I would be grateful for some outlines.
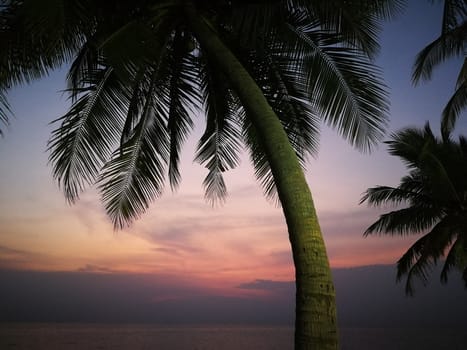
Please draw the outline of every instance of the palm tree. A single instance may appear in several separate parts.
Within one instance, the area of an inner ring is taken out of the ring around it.
[[[406,203],[404,207],[384,214],[366,230],[365,235],[376,233],[395,235],[422,234],[421,238],[416,241],[399,260],[397,266],[397,277],[399,281],[406,274],[406,293],[413,294],[413,278],[418,276],[425,285],[430,271],[441,258],[445,257],[441,274],[441,282],[447,282],[449,272],[454,267],[461,269],[463,280],[467,283],[467,139],[461,135],[458,142],[447,139],[440,140],[434,136],[428,123],[423,130],[409,128],[394,134],[389,142],[389,154],[399,157],[408,167],[409,175],[403,177],[398,187],[379,186],[368,189],[362,198],[361,203],[366,201],[371,205],[378,206],[389,204],[397,206]]]
[[[73,105],[61,119],[49,142],[54,175],[70,202],[74,202],[88,185],[97,183],[106,209],[116,228],[124,227],[140,216],[152,201],[160,195],[167,175],[172,189],[176,189],[180,179],[178,164],[180,149],[193,125],[191,109],[200,108],[206,116],[206,129],[199,142],[196,158],[209,170],[204,182],[207,199],[213,203],[223,200],[227,193],[222,174],[237,165],[242,141],[248,146],[257,177],[268,195],[277,194],[285,215],[296,268],[297,297],[295,349],[337,349],[338,339],[336,327],[335,294],[325,247],[312,199],[303,171],[307,156],[316,150],[319,123],[324,120],[360,149],[367,149],[381,137],[387,114],[386,96],[377,68],[369,61],[377,51],[377,31],[380,19],[388,17],[400,9],[399,1],[299,1],[218,1],[215,5],[203,0],[145,0],[102,2],[87,0],[52,0],[54,7],[43,2],[11,0],[4,12],[5,22],[2,34],[7,44],[0,49],[0,63],[11,68],[0,81],[12,85],[45,75],[49,70],[71,61],[68,77],[68,89]]]
[[[421,79],[427,80],[431,79],[433,69],[443,62],[453,57],[459,57],[464,58],[463,64],[460,70],[455,87],[455,91],[443,110],[442,115],[442,134],[444,138],[448,138],[451,131],[452,131],[459,116],[467,106],[467,5],[467,1],[463,0],[445,0],[443,14],[441,32],[440,36],[418,53],[414,66],[412,77],[414,84],[418,84]]]

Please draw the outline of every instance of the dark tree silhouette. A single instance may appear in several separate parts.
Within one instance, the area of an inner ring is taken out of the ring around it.
[[[444,6],[440,36],[428,45],[417,55],[413,70],[412,80],[416,84],[423,79],[428,80],[431,78],[433,69],[445,61],[453,57],[463,57],[464,61],[459,73],[454,92],[452,96],[447,103],[442,113],[442,120],[441,124],[443,137],[448,138],[455,125],[458,118],[467,106],[467,32],[467,0],[444,0]]]
[[[366,230],[365,235],[376,233],[395,235],[417,234],[421,236],[398,261],[397,276],[399,280],[406,275],[406,293],[413,294],[413,277],[419,277],[423,283],[427,283],[430,270],[445,256],[440,279],[446,283],[450,269],[455,267],[461,270],[467,287],[467,140],[462,135],[457,142],[447,139],[441,140],[435,137],[427,123],[423,130],[409,128],[394,134],[389,142],[389,153],[400,158],[408,166],[409,174],[403,177],[398,187],[379,186],[368,189],[360,201],[376,206],[390,204],[403,207],[384,214]]]

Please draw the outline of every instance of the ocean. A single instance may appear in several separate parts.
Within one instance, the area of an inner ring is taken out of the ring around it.
[[[243,349],[266,350],[293,350],[293,329],[289,327],[237,326],[166,326],[147,324],[116,325],[112,324],[75,324],[69,323],[43,324],[5,323],[0,325],[0,349],[5,350],[149,350],[161,349],[188,350],[236,350]],[[467,329],[374,329],[342,328],[340,332],[342,350],[463,350],[467,349]]]

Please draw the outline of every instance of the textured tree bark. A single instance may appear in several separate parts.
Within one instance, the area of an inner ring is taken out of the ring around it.
[[[296,270],[296,310],[295,333],[295,350],[338,350],[335,293],[331,273],[324,242],[310,191],[297,157],[278,118],[255,82],[239,61],[223,43],[207,23],[197,14],[193,4],[187,0],[185,11],[188,23],[201,45],[224,72],[245,107],[258,134],[271,168],[286,221]]]

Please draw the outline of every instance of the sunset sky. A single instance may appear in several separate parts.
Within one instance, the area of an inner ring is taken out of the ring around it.
[[[207,171],[193,161],[195,145],[203,125],[202,116],[193,137],[186,144],[182,159],[182,185],[176,193],[171,193],[169,186],[160,200],[155,201],[146,214],[129,228],[115,233],[94,188],[89,189],[74,206],[68,205],[53,179],[47,161],[46,144],[52,128],[48,123],[66,112],[69,101],[59,91],[65,88],[64,71],[55,71],[49,78],[12,90],[9,97],[15,116],[0,143],[0,271],[31,271],[85,274],[94,276],[123,275],[145,276],[163,289],[164,284],[182,286],[178,290],[188,289],[202,295],[214,295],[220,297],[267,297],[266,289],[254,288],[254,284],[262,281],[285,282],[293,280],[294,275],[287,233],[281,210],[263,196],[247,157],[243,157],[240,167],[226,175],[229,196],[224,206],[211,208],[203,198],[202,181]],[[388,156],[382,143],[370,154],[362,154],[352,148],[333,131],[323,126],[319,156],[308,163],[307,179],[313,193],[332,268],[341,268],[394,263],[414,238],[362,237],[363,232],[377,217],[378,211],[358,204],[362,192],[373,185],[395,185],[406,171],[398,159]],[[428,119],[434,131],[438,129],[441,110],[452,93],[461,62],[453,59],[436,70],[432,80],[415,87],[410,82],[411,69],[416,53],[437,36],[440,30],[441,8],[437,1],[433,6],[429,1],[410,1],[408,9],[397,20],[385,25],[381,38],[382,49],[378,59],[390,91],[391,110],[388,134],[405,126],[423,126]],[[157,301],[182,297],[168,290],[157,294]],[[458,132],[466,134],[467,117],[457,127]]]

